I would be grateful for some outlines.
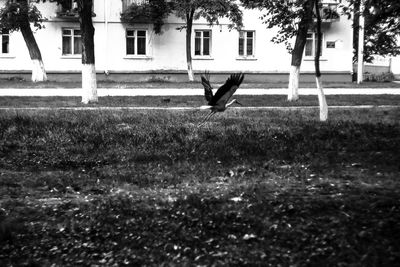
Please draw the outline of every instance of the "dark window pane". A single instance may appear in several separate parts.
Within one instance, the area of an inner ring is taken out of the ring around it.
[[[205,31],[204,30],[203,35],[205,38],[207,37],[210,37],[210,31]]]
[[[72,54],[71,47],[71,37],[66,37],[65,35],[62,39],[62,53],[63,55]]]
[[[132,30],[127,30],[127,36],[130,37],[134,37],[134,31]]]
[[[197,31],[195,33],[196,38],[199,37],[201,37],[201,32]]]
[[[137,34],[137,36],[146,37],[146,31],[138,31]]]
[[[146,39],[142,37],[140,38],[138,38],[138,55],[145,55],[146,53]]]
[[[203,48],[203,55],[210,55],[210,39],[206,38],[208,39],[204,39]]]
[[[7,35],[3,35],[2,38],[2,51],[0,51],[0,52],[5,54],[8,53],[9,53],[9,36]]]
[[[313,40],[308,40],[306,41],[305,50],[305,56],[313,56]]]
[[[253,32],[247,32],[247,36],[248,38],[252,38],[253,36]]]
[[[127,38],[126,41],[126,47],[127,55],[134,55],[135,53],[135,38]]]
[[[244,40],[243,38],[239,38],[239,55],[242,56],[244,55]]]
[[[253,39],[249,39],[251,38],[247,39],[247,49],[246,51],[248,56],[253,55]]]
[[[201,48],[201,38],[196,37],[195,40],[195,55],[201,55],[201,50],[200,52]]]
[[[67,29],[64,29],[63,31],[63,35],[71,35],[71,30]]]
[[[79,30],[74,30],[74,35],[76,36],[80,36],[81,35],[81,31]]]
[[[75,37],[74,40],[74,54],[81,54],[82,52],[82,47],[81,38],[79,37]]]

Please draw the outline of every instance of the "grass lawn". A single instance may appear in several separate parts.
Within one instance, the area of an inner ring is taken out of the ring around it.
[[[97,84],[98,88],[177,88],[185,89],[192,88],[203,88],[200,81],[190,82],[126,82],[104,81],[98,81]],[[17,77],[8,79],[4,78],[0,79],[0,88],[33,88],[31,89],[40,88],[81,88],[81,82],[75,81],[62,82],[56,81],[39,82],[35,83],[28,80],[24,80]],[[400,88],[400,83],[390,82],[365,82],[359,85],[357,83],[347,82],[324,82],[324,88]],[[246,80],[241,86],[241,88],[287,88],[287,81],[277,82],[256,83]],[[300,88],[315,88],[315,82],[300,82]]]
[[[205,113],[198,111],[79,111],[67,110],[34,111],[0,111],[0,266],[256,266],[394,266],[400,262],[400,120],[400,108],[385,109],[353,109],[331,110],[329,122],[319,123],[316,110],[248,110],[232,109],[216,115],[202,127],[196,127]]]
[[[99,97],[99,103],[87,105],[81,103],[81,97],[24,97],[4,96],[0,98],[0,108],[8,108],[17,107],[21,108],[26,107],[87,107],[85,106],[94,107],[100,106],[111,107],[197,107],[207,104],[203,96],[139,96],[131,97],[127,96]],[[234,97],[239,100],[243,105],[249,107],[272,106],[290,107],[295,106],[318,106],[318,101],[317,96],[300,96],[300,100],[293,102],[288,102],[286,95],[261,95],[257,96],[245,95],[238,95]],[[400,105],[400,95],[326,95],[328,106],[366,105],[373,105],[377,106],[384,105]]]

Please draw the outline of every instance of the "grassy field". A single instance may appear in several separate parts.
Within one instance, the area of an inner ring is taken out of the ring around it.
[[[207,104],[203,96],[136,96],[132,97],[126,96],[99,97],[99,103],[87,105],[81,103],[81,97],[20,97],[8,96],[6,97],[0,97],[0,108],[27,107],[54,107],[58,108],[63,107],[95,107],[99,106],[112,107],[197,107]],[[298,101],[292,102],[287,102],[287,96],[283,95],[261,95],[257,96],[247,95],[238,95],[234,97],[239,100],[244,106],[251,107],[270,106],[289,107],[314,106],[318,106],[318,101],[317,96],[302,95]],[[367,105],[373,105],[377,106],[384,105],[400,105],[400,95],[326,95],[328,106]]]
[[[98,88],[177,88],[185,89],[190,88],[203,88],[200,81],[190,82],[129,82],[103,81],[99,80],[97,83]],[[0,88],[30,88],[34,89],[41,88],[81,88],[81,82],[75,81],[69,81],[65,82],[55,81],[40,82],[34,83],[28,80],[25,80],[19,77],[13,77],[9,78],[0,78]],[[324,82],[324,88],[396,88],[400,88],[400,83],[392,82],[365,82],[360,84],[349,82]],[[254,83],[249,80],[246,80],[241,86],[241,88],[287,88],[287,81],[277,82]],[[315,82],[300,82],[300,88],[315,88]]]
[[[0,111],[0,266],[256,266],[395,266],[400,260],[400,167],[400,108],[384,109],[353,109],[331,110],[329,122],[319,123],[317,110],[232,110],[216,115],[202,127],[197,126],[205,113],[196,110],[184,111],[27,111]]]

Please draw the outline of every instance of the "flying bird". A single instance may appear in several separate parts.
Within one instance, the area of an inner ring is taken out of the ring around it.
[[[231,105],[235,103],[243,105],[234,99],[228,102],[232,96],[241,84],[244,78],[244,74],[240,73],[232,74],[227,80],[224,85],[221,86],[213,96],[212,87],[209,80],[211,75],[207,72],[201,76],[201,81],[205,91],[205,97],[208,102],[208,105],[199,107],[202,109],[210,109],[211,111],[203,120],[200,124],[201,125],[211,118],[215,113],[224,111]]]

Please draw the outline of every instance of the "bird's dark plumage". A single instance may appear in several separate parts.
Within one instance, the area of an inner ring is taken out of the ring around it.
[[[229,99],[235,92],[238,89],[244,78],[244,74],[240,73],[236,73],[238,74],[232,74],[227,80],[224,85],[223,85],[218,89],[216,93],[209,102],[208,104],[212,106],[217,104],[220,100],[224,98],[225,102],[226,103]]]
[[[213,96],[212,87],[209,80],[210,79],[210,75],[208,71],[207,73],[206,71],[205,76],[201,76],[202,84],[205,90],[205,97],[208,102],[210,102]]]
[[[204,87],[205,93],[205,97],[209,105],[200,107],[202,109],[210,109],[211,111],[203,120],[200,125],[204,124],[207,120],[211,118],[216,112],[221,112],[225,111],[228,107],[234,103],[240,104],[235,98],[228,103],[229,100],[241,84],[244,78],[244,74],[240,73],[232,74],[227,80],[224,85],[221,86],[213,96],[213,94],[211,85],[209,79],[210,75],[207,71],[204,76],[201,76],[201,80]]]
[[[232,74],[227,80],[224,85],[221,86],[217,91],[215,95],[213,95],[212,88],[212,87],[209,80],[209,73],[206,73],[205,76],[201,76],[202,83],[204,87],[205,91],[205,97],[208,102],[208,105],[213,106],[217,105],[219,101],[223,100],[225,104],[234,93],[241,84],[244,78],[244,74],[240,73]]]

